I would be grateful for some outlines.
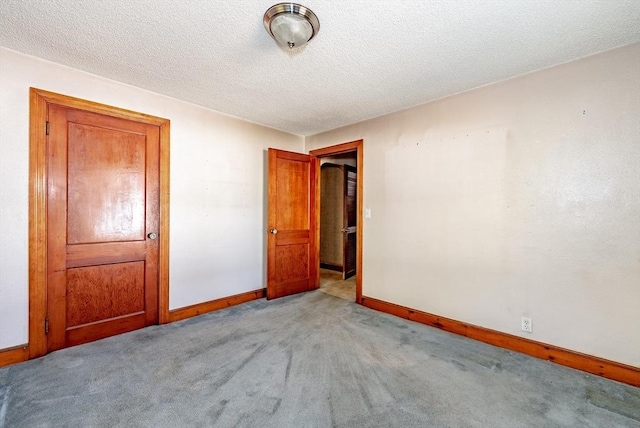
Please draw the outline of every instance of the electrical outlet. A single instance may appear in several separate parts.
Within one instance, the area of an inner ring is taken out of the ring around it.
[[[522,317],[521,320],[521,330],[527,332],[532,333],[532,322],[531,318]]]

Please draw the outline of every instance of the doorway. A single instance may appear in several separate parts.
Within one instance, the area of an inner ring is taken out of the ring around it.
[[[31,88],[29,280],[29,355],[34,358],[55,350],[164,322],[168,320],[168,202],[169,120],[159,118]]]
[[[272,299],[316,289],[320,283],[320,245],[320,188],[321,182],[320,171],[322,158],[350,153],[355,153],[358,175],[355,185],[356,191],[355,216],[357,224],[361,225],[363,216],[363,140],[351,142],[310,151],[309,155],[269,148],[268,178],[267,273],[267,298]],[[362,257],[363,227],[357,227],[355,231],[355,301],[362,304]]]
[[[319,287],[329,294],[361,303],[362,293],[362,246],[363,230],[362,225],[363,203],[363,140],[351,142],[310,151],[311,156],[315,157],[318,173],[317,199],[318,212],[319,268]]]
[[[358,179],[357,168],[357,152],[354,151],[321,158],[320,179],[320,255],[320,290],[328,294],[355,302],[355,276],[357,269],[356,259],[357,249],[357,183]]]

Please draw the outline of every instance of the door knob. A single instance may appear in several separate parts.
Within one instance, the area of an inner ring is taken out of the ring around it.
[[[153,232],[147,235],[148,238],[152,240],[156,239],[158,236],[158,234]]]
[[[275,235],[276,234],[278,233],[278,230],[274,228],[275,229],[270,229],[270,233]]]

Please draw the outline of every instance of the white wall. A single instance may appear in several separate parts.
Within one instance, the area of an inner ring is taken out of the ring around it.
[[[309,150],[364,138],[364,205],[372,209],[372,218],[364,221],[363,295],[640,367],[640,45],[636,44],[402,111],[306,138],[305,149]],[[532,317],[533,334],[520,332],[520,317]]]
[[[27,343],[28,334],[28,230],[29,86],[171,119],[170,308],[176,308],[264,287],[265,183],[266,147],[273,147],[302,152],[303,138],[244,121],[193,105],[9,50],[0,48],[0,349]]]
[[[349,157],[343,156],[332,156],[324,157],[320,158],[321,165],[328,163],[332,163],[338,165],[347,165],[357,167],[357,159],[356,154],[354,151]]]

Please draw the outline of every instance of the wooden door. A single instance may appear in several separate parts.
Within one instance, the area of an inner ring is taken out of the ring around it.
[[[268,200],[267,287],[267,298],[272,299],[317,288],[318,258],[315,247],[315,187],[316,179],[315,175],[316,161],[312,156],[273,149],[269,149]]]
[[[356,274],[356,267],[357,217],[357,175],[356,168],[345,164],[344,169],[344,185],[343,222],[344,226],[343,230],[343,278],[347,279]]]
[[[322,163],[320,169],[320,218],[319,227],[320,231],[319,254],[320,268],[329,269],[343,273],[344,268],[343,245],[344,214],[344,179],[345,175],[343,166],[330,163]]]
[[[49,135],[47,142],[47,314],[48,320],[47,351],[54,350],[118,334],[158,323],[158,259],[159,241],[157,235],[159,228],[159,126],[152,125],[55,105],[48,105]]]

